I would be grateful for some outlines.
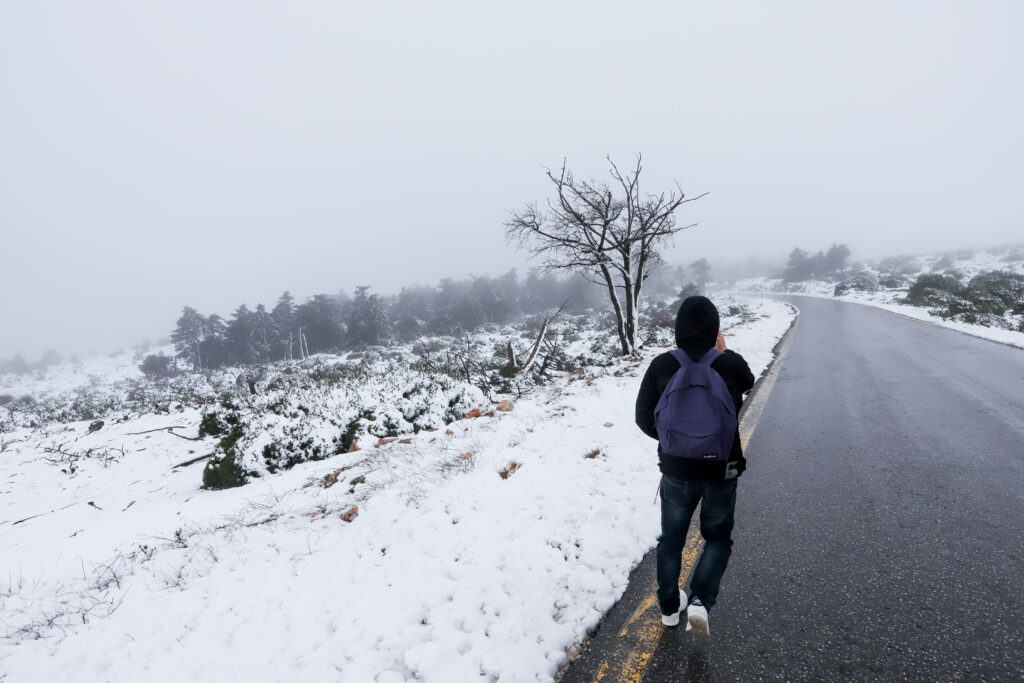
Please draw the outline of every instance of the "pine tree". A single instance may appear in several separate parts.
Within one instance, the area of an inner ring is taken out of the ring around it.
[[[343,333],[342,311],[336,297],[321,294],[314,296],[296,309],[295,316],[296,335],[295,340],[295,351],[304,357],[314,353],[329,352],[341,349]]]
[[[378,294],[368,294],[369,286],[359,286],[348,309],[347,322],[347,344],[357,347],[363,347],[369,345],[379,345],[385,342],[389,336],[388,325],[388,318],[384,302]]]
[[[226,337],[227,326],[223,319],[217,314],[211,314],[206,321],[206,335],[200,343],[200,347],[205,361],[207,369],[215,369],[230,363],[230,347]]]
[[[842,272],[846,267],[850,254],[850,249],[844,244],[833,244],[829,249],[825,255],[826,264],[830,273]]]
[[[186,306],[178,320],[174,332],[170,335],[177,357],[191,361],[194,372],[202,369],[205,359],[202,352],[202,344],[207,334],[207,319],[193,308]]]
[[[256,362],[269,362],[273,359],[274,345],[279,336],[275,321],[272,315],[268,312],[263,304],[258,304],[252,316],[251,337],[251,342],[255,355]]]
[[[390,316],[395,332],[401,339],[406,341],[415,339],[421,335],[434,315],[436,292],[433,288],[416,286],[418,287],[403,287],[391,307]]]
[[[273,319],[275,335],[272,344],[272,358],[277,359],[293,360],[298,354],[297,336],[295,332],[295,313],[294,300],[288,291],[285,291],[278,300],[270,315]]]
[[[243,303],[235,311],[231,320],[226,326],[225,333],[227,360],[230,364],[247,365],[253,363],[258,359],[258,354],[253,345],[253,314]]]

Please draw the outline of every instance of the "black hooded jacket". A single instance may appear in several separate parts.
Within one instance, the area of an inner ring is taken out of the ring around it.
[[[675,325],[676,344],[696,363],[715,344],[719,330],[719,314],[713,303],[704,296],[692,296],[684,300],[677,314]],[[656,357],[651,363],[642,381],[636,403],[636,422],[642,431],[653,438],[658,438],[655,426],[654,410],[663,392],[680,365],[671,353],[666,352]],[[710,365],[723,379],[733,400],[738,414],[743,402],[743,395],[753,387],[754,378],[746,361],[737,353],[727,350]],[[683,478],[724,479],[728,463],[693,461],[663,456],[659,445],[659,465],[662,473]],[[728,464],[735,463],[738,473],[742,473],[746,466],[737,428]]]

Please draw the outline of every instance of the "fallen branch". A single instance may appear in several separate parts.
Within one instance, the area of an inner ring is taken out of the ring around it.
[[[180,427],[168,427],[167,429],[168,433],[181,438],[192,441],[200,441],[204,437],[189,437],[182,435],[176,433],[172,430]]]
[[[184,467],[211,458],[216,453],[212,452],[211,453],[188,460],[173,466],[172,470],[180,467]]]
[[[128,433],[127,435],[138,435],[150,433],[160,431],[171,430],[179,428],[186,428],[183,426],[172,426],[168,427],[164,427],[132,433]]]
[[[509,359],[509,367],[512,375],[518,374],[528,369],[533,363],[541,347],[545,340],[545,336],[550,323],[554,321],[564,309],[569,301],[565,301],[550,318],[545,318],[542,323],[539,333],[528,354],[526,361],[519,366],[511,342],[508,343],[507,348]]]

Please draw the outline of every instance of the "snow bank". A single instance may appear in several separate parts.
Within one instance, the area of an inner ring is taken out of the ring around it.
[[[532,391],[508,412],[453,423],[435,432],[422,431],[401,441],[305,463],[232,490],[199,491],[197,465],[172,471],[172,465],[208,451],[213,442],[190,442],[158,429],[173,424],[198,425],[200,414],[153,415],[84,435],[86,423],[2,434],[10,443],[0,457],[0,541],[5,550],[0,568],[0,612],[7,637],[0,640],[0,677],[9,680],[223,680],[460,681],[548,681],[625,590],[629,572],[657,539],[657,470],[654,443],[633,425],[633,399],[649,360],[665,349],[650,348],[640,362],[623,360]],[[723,327],[729,346],[744,355],[757,375],[770,363],[772,348],[791,322],[793,309],[777,301],[722,301]],[[113,461],[84,460],[72,477],[44,459],[54,442],[120,453]]]
[[[891,258],[863,265],[864,271],[882,276],[895,274],[904,283],[898,287],[880,287],[877,292],[851,291],[837,297],[833,295],[836,282],[813,281],[786,283],[777,278],[756,277],[739,281],[731,287],[731,291],[752,294],[782,293],[834,299],[880,308],[900,315],[1024,349],[1024,332],[963,322],[933,314],[928,309],[903,303],[910,285],[918,275],[931,272],[949,272],[964,283],[982,273],[997,271],[1024,274],[1024,251],[1018,248],[1009,250],[997,249],[986,251]],[[1024,318],[1007,314],[1005,324],[1011,328],[1017,326]]]

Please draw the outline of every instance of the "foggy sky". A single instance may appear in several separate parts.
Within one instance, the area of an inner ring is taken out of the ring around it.
[[[644,185],[655,192],[678,180],[688,194],[711,193],[684,208],[678,220],[701,225],[680,235],[668,261],[782,259],[794,245],[812,251],[845,241],[858,257],[1020,241],[1024,50],[1018,36],[1024,12],[1018,2],[679,3],[563,2],[132,2],[4,2],[0,15],[0,357],[21,350],[32,361],[47,347],[66,353],[103,352],[170,333],[183,305],[227,316],[239,303],[271,305],[285,288],[299,299],[367,284],[382,292],[469,274],[498,274],[515,265],[525,275],[527,258],[505,243],[501,224],[509,210],[549,195],[542,168],[567,161],[578,175],[606,177],[606,153],[626,166],[638,151],[645,155]]]

